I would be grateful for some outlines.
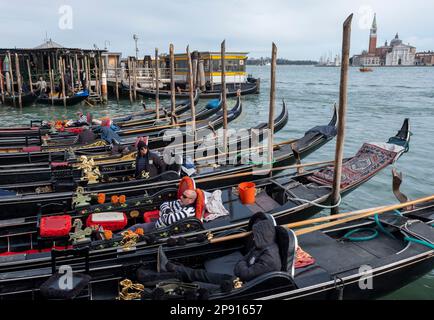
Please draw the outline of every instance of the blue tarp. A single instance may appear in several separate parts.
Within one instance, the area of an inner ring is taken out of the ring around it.
[[[220,100],[218,99],[215,99],[211,100],[207,103],[206,108],[209,109],[215,109],[219,107],[219,104]]]

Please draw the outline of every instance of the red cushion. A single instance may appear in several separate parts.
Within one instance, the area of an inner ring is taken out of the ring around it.
[[[41,250],[34,249],[17,252],[13,252],[9,251],[1,253],[0,252],[0,256],[8,256],[22,254],[33,254],[43,252],[49,252],[53,249],[60,250],[64,250],[71,249],[74,247],[69,245],[67,246],[54,246],[50,248],[41,249]]]
[[[70,215],[64,215],[60,216],[56,216],[42,217],[40,221],[40,237],[63,237],[68,235],[70,231],[72,226],[71,217]]]
[[[124,229],[128,222],[127,216],[121,212],[105,212],[101,213],[94,213],[89,216],[85,224],[89,227],[96,226],[100,226],[104,228],[104,230],[116,231]]]
[[[144,213],[144,222],[147,223],[152,222],[158,219],[160,214],[159,210],[154,210],[152,211],[148,211]]]
[[[196,201],[196,206],[195,215],[197,219],[202,220],[204,215],[205,209],[205,196],[204,192],[200,189],[196,189],[197,196]]]
[[[67,166],[70,164],[67,162],[51,162],[51,167],[60,167]]]
[[[187,176],[186,176],[182,178],[179,184],[177,196],[178,199],[180,199],[185,190],[195,190],[195,183],[193,179]]]
[[[78,128],[66,128],[65,131],[72,133],[77,134],[81,133],[83,130],[84,129],[80,127]]]
[[[28,147],[23,147],[22,151],[25,152],[37,152],[41,151],[41,147],[39,146],[32,146]]]

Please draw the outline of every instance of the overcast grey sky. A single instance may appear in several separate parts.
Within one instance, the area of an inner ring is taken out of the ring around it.
[[[134,41],[131,36],[135,33],[139,36],[138,46],[140,56],[152,53],[157,46],[161,52],[167,52],[169,42],[174,43],[176,52],[183,51],[188,43],[192,49],[203,50],[218,50],[221,41],[225,38],[227,51],[249,51],[251,57],[270,56],[272,40],[278,45],[278,56],[293,59],[309,59],[318,60],[321,55],[340,52],[342,29],[342,23],[350,13],[354,13],[352,29],[352,55],[368,47],[369,29],[373,12],[377,13],[379,44],[392,39],[397,31],[402,40],[417,47],[417,51],[434,50],[434,0],[418,0],[407,1],[397,0],[334,0],[320,1],[306,0],[302,1],[264,0],[192,0],[124,1],[56,0],[10,1],[2,0],[0,4],[0,47],[34,47],[43,42],[47,31],[49,38],[67,47],[92,48],[94,43],[102,49],[106,40],[110,42],[109,50],[122,52],[124,56],[134,54]],[[64,8],[65,4],[72,9],[72,21],[69,7]]]

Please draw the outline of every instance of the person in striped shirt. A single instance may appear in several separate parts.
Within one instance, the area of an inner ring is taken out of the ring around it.
[[[185,190],[182,195],[180,199],[173,201],[164,202],[160,207],[160,212],[158,221],[140,224],[136,224],[128,229],[134,232],[139,228],[143,229],[145,233],[152,231],[157,228],[161,228],[169,226],[181,220],[195,216],[195,205],[197,194],[195,190]]]

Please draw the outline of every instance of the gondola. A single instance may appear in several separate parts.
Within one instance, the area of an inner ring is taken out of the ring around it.
[[[418,207],[416,212],[388,212],[378,216],[359,220],[355,223],[343,223],[336,229],[315,231],[297,236],[297,249],[288,246],[288,238],[293,232],[283,226],[276,226],[277,242],[279,246],[282,263],[281,270],[266,273],[246,282],[234,281],[231,287],[199,282],[183,282],[174,273],[166,272],[160,273],[156,272],[156,254],[152,261],[148,260],[134,264],[116,265],[104,272],[110,272],[112,276],[105,276],[105,282],[100,278],[96,281],[89,281],[90,289],[93,293],[89,300],[135,299],[121,294],[125,283],[129,281],[145,285],[136,298],[138,300],[195,300],[199,299],[214,300],[254,299],[267,300],[299,300],[347,300],[376,299],[401,288],[430,272],[434,262],[434,207],[432,202]],[[242,238],[219,242],[211,240],[202,244],[192,243],[166,249],[166,254],[170,261],[197,269],[201,268],[213,273],[230,273],[236,261],[246,254],[251,246],[249,239]],[[138,292],[133,289],[127,292]]]
[[[96,155],[100,152],[105,152],[110,150],[112,146],[101,140],[99,140],[89,145],[70,145],[69,136],[66,136],[65,144],[60,143],[55,146],[4,147],[0,147],[0,165],[5,164],[10,164],[38,162],[51,161],[65,161],[72,150],[76,156],[83,155]],[[185,126],[181,126],[177,132],[168,128],[163,128],[157,132],[153,132],[153,136],[149,138],[148,144],[152,149],[164,147],[174,142],[175,138],[181,141],[188,139]],[[197,137],[205,136],[209,133],[222,127],[223,125],[223,112],[219,111],[213,116],[208,119],[208,122],[197,123],[196,130]],[[121,147],[129,147],[133,146],[139,136],[147,136],[147,130],[139,129],[136,132],[129,131],[129,136],[123,137],[121,141]],[[242,111],[242,104],[239,97],[234,106],[227,114],[228,123],[238,118]],[[169,137],[164,134],[170,133]]]
[[[74,95],[63,98],[59,98],[43,97],[39,96],[36,102],[39,104],[49,105],[60,106],[73,106],[82,102],[88,98],[89,97],[89,93],[87,90],[83,90],[78,92],[74,93]]]
[[[220,188],[203,189],[210,192],[220,189],[223,203],[229,214],[216,217],[207,216],[203,209],[205,200],[202,196],[196,203],[196,217],[183,220],[171,226],[146,235],[140,242],[135,244],[136,248],[145,250],[146,247],[151,247],[156,243],[167,240],[168,236],[176,236],[185,233],[185,237],[195,238],[199,234],[231,233],[234,228],[245,227],[250,217],[260,212],[270,213],[279,224],[303,220],[321,211],[330,201],[332,181],[326,181],[325,176],[333,176],[333,168],[325,166],[302,174],[284,174],[271,178],[257,178],[254,182],[258,191],[255,202],[251,204],[243,204],[231,185]],[[84,225],[100,214],[112,211],[121,212],[121,225],[116,230],[125,228],[128,218],[132,224],[140,221],[136,213],[145,212],[144,219],[164,201],[174,199],[186,189],[194,185],[190,177],[184,177],[176,190],[171,186],[151,192],[148,188],[140,195],[129,197],[124,204],[105,203],[86,206],[82,205],[74,211],[54,214],[47,214],[48,205],[42,207],[37,216],[30,216],[20,219],[2,220],[1,239],[3,256],[19,255],[23,252],[36,253],[32,249],[36,247],[43,251],[51,248],[54,244],[80,246],[80,241],[71,243],[65,238],[69,231],[62,235],[57,234],[55,238],[46,238],[42,221],[61,215],[63,219],[76,223],[76,219],[81,219]],[[400,157],[406,150],[408,140],[393,137],[394,143],[383,144],[381,148],[374,144],[364,144],[354,158],[346,159],[343,171],[347,176],[342,182],[342,196],[347,195]],[[91,248],[95,258],[102,249],[106,252],[119,249],[116,244],[122,242],[122,236],[118,235],[109,240],[86,242]],[[66,207],[60,200],[52,205]],[[100,191],[109,196],[114,194],[112,192]],[[196,186],[203,185],[198,178]],[[29,265],[32,258],[28,256]],[[367,162],[371,162],[369,166],[365,166]],[[198,194],[203,193],[198,188]],[[41,258],[39,254],[33,257]],[[349,172],[353,172],[351,178]]]
[[[46,124],[41,120],[31,120],[29,126],[11,127],[0,127],[0,137],[2,140],[14,137],[21,137],[22,139],[40,137],[43,135],[51,133],[51,126]],[[113,124],[121,128],[124,127],[130,127],[155,120],[156,116],[155,110],[148,110],[140,112],[119,116],[112,119]],[[190,110],[190,101],[189,99],[176,104],[175,111],[176,117],[184,113],[188,110]],[[162,120],[167,119],[171,116],[171,112],[160,107],[160,115]],[[197,104],[201,95],[197,89],[194,98],[194,103]],[[77,128],[73,126],[65,131],[74,130]],[[27,144],[31,143],[27,140]]]
[[[12,188],[21,192],[25,192],[49,185],[52,187],[55,182],[59,164],[42,163],[11,165],[0,166],[0,188]],[[118,154],[114,155],[110,152],[95,157],[89,156],[86,160],[92,159],[100,172],[104,175],[112,177],[117,176],[123,177],[134,174],[134,169],[133,164],[137,153],[134,151],[126,155]],[[259,132],[258,143],[264,138],[262,131],[267,128],[267,123],[264,122],[252,128],[238,139],[233,139],[229,135],[229,148],[234,155],[238,150],[242,150],[243,146],[248,145],[252,136],[251,132]],[[72,159],[59,165],[64,171],[66,165],[72,171],[71,176],[78,181],[84,176],[80,159]],[[276,133],[284,127],[288,121],[288,108],[284,102],[283,107],[279,115],[275,118],[274,125],[274,132]],[[202,148],[205,157],[209,153],[208,146],[203,145],[196,148],[198,154]],[[334,126],[336,119],[336,110],[334,110],[334,114],[329,126]],[[29,188],[25,191],[26,187],[20,188],[19,184],[27,184]],[[165,150],[159,149],[154,151],[162,154]],[[217,155],[218,150],[215,150]],[[40,181],[40,184],[35,184]]]
[[[260,79],[256,79],[250,78],[248,82],[236,84],[227,84],[227,97],[237,97],[238,91],[240,95],[256,94],[259,93],[260,87]],[[221,94],[221,85],[216,84],[212,87],[214,88],[208,87],[205,91],[201,91],[201,97],[206,99],[210,99],[219,98]],[[157,92],[153,89],[141,88],[135,88],[138,95],[148,98],[155,98]],[[168,90],[159,90],[159,99],[170,99],[172,93]],[[189,97],[189,93],[185,91],[181,92],[176,92],[176,98],[184,99]],[[124,86],[124,90],[128,90],[128,86]]]
[[[424,222],[434,223],[434,206],[431,202],[405,213],[405,216],[397,216],[395,212],[384,214],[374,219],[348,223],[337,228],[311,232],[298,237],[298,244],[304,252],[297,256],[294,273],[284,265],[281,271],[270,273],[222,292],[221,287],[206,286],[210,291],[209,299],[254,298],[271,299],[283,298],[287,299],[308,298],[336,299],[373,298],[405,284],[411,279],[432,270],[434,235],[432,228]],[[161,230],[161,235],[165,237],[160,244],[146,235],[142,236],[143,242],[135,243],[119,248],[114,242],[118,243],[123,240],[115,239],[89,243],[84,242],[68,248],[61,263],[76,266],[83,261],[70,255],[70,249],[76,252],[85,251],[89,277],[97,281],[91,283],[93,292],[102,292],[98,288],[113,293],[112,299],[118,294],[118,282],[126,277],[143,282],[148,287],[164,281],[159,279],[160,274],[152,272],[158,246],[162,243],[169,259],[189,264],[202,265],[206,259],[205,268],[210,271],[223,266],[221,257],[230,255],[233,262],[246,243],[242,237],[229,237],[249,230],[250,218],[272,215],[277,224],[287,223],[278,218],[279,213],[262,209],[245,216],[243,223],[233,224],[232,229],[216,228],[202,230],[202,237],[188,229],[194,224],[193,219],[184,222],[170,238],[167,230]],[[5,299],[18,296],[30,298],[38,297],[38,289],[52,274],[50,266],[55,257],[50,258],[50,252],[39,252],[34,249],[24,254],[8,253],[0,257],[0,296]],[[359,267],[368,265],[372,267],[373,275],[377,276],[376,291],[369,290],[361,291],[358,283],[365,269]],[[285,248],[285,234],[283,229],[278,232],[277,242]],[[406,243],[400,234],[403,230],[406,236],[416,240]],[[358,236],[365,238],[366,242],[351,242]],[[280,196],[285,195],[288,188],[281,186]],[[398,283],[396,276],[396,266],[401,271]],[[388,284],[378,286],[380,279]],[[288,249],[281,250],[283,259]],[[110,241],[116,247],[105,246]],[[152,294],[143,298],[156,297]],[[227,241],[219,240],[229,236]],[[415,225],[416,216],[420,221]],[[181,236],[179,232],[188,232]],[[407,272],[410,277],[403,277]],[[390,272],[386,277],[384,271]],[[58,241],[57,245],[65,245]],[[299,204],[299,210],[304,210]]]
[[[315,231],[297,236],[297,249],[294,260],[289,258],[294,252],[294,247],[290,248],[287,241],[290,230],[282,226],[276,226],[277,239],[283,269],[263,274],[247,282],[234,281],[234,286],[224,286],[201,283],[183,283],[176,279],[176,275],[167,272],[159,273],[155,271],[157,257],[156,250],[151,254],[137,248],[117,255],[115,259],[107,263],[110,255],[106,254],[104,262],[94,263],[86,248],[56,252],[57,256],[51,260],[59,265],[71,265],[74,271],[87,274],[89,278],[83,291],[75,294],[79,297],[95,300],[113,300],[119,297],[124,283],[139,283],[144,286],[137,290],[127,291],[137,293],[135,299],[181,300],[198,299],[220,300],[249,299],[301,299],[342,300],[375,299],[401,288],[431,271],[434,260],[434,228],[434,202],[419,205],[413,210],[406,212],[386,212],[375,218],[367,218],[341,224],[338,228]],[[170,261],[195,268],[203,268],[210,272],[230,272],[231,261],[237,261],[249,248],[249,238],[239,236],[221,242],[217,236],[210,240],[196,240],[178,245],[165,247],[164,252]],[[10,258],[0,269],[0,300],[17,299],[39,300],[43,298],[40,288],[56,270],[35,262],[34,269],[20,270],[15,267],[26,260]],[[237,229],[238,234],[249,229]],[[258,215],[257,219],[267,219]],[[357,238],[366,240],[355,242]],[[228,236],[222,233],[221,238]]]
[[[29,93],[23,93],[21,96],[21,104],[23,107],[30,106],[37,100],[38,96],[36,93],[32,92],[27,92]],[[13,96],[5,96],[4,99],[4,104],[7,105],[12,106],[19,107],[19,98],[18,94]]]

